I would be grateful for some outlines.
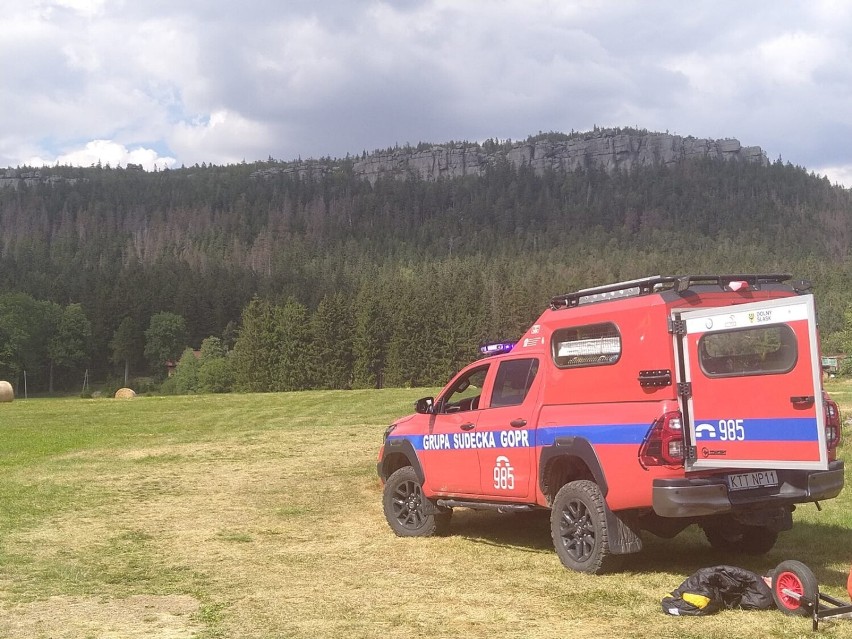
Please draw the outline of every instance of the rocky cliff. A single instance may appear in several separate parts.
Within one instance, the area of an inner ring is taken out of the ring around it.
[[[768,164],[766,153],[758,146],[743,147],[737,139],[714,140],[632,130],[607,129],[584,133],[542,135],[522,143],[465,143],[442,145],[420,145],[416,148],[406,147],[364,155],[353,163],[354,174],[373,183],[381,177],[400,178],[414,177],[432,181],[439,179],[482,175],[486,168],[501,161],[506,161],[515,166],[530,166],[538,175],[548,170],[569,171],[580,168],[601,168],[610,173],[620,170],[628,171],[636,166],[667,165],[694,158],[708,158]],[[282,163],[253,172],[252,177],[261,179],[283,174],[295,174],[305,178],[317,178],[340,169],[343,160],[324,159]],[[0,173],[0,188],[60,182],[74,183],[78,180],[35,170],[8,170]],[[142,166],[129,164],[125,170],[142,170]]]
[[[570,171],[579,168],[601,168],[610,173],[619,170],[629,171],[632,167],[662,164],[666,165],[694,158],[713,158],[769,164],[766,155],[759,146],[744,147],[735,139],[712,140],[666,134],[613,131],[597,131],[592,133],[576,134],[560,140],[550,137],[516,145],[488,153],[480,144],[457,144],[450,146],[435,146],[425,150],[403,149],[371,154],[355,162],[354,169],[355,173],[373,182],[380,177],[419,177],[426,180],[482,174],[486,167],[503,157],[514,166],[530,166],[538,174],[547,170]]]
[[[74,184],[77,180],[74,178],[66,178],[56,175],[48,175],[36,170],[22,170],[8,169],[0,173],[0,188],[17,188],[23,185],[28,186],[34,186],[38,184],[56,184],[63,182]]]

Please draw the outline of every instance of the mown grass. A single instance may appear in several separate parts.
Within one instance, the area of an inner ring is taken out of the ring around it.
[[[29,400],[0,405],[0,637],[492,637],[545,637],[600,633],[613,637],[793,637],[810,634],[809,622],[772,612],[727,612],[699,620],[663,616],[659,599],[699,567],[731,562],[762,573],[785,559],[801,559],[814,570],[824,590],[841,597],[852,558],[852,492],[817,508],[803,505],[794,514],[796,525],[765,558],[730,557],[710,549],[698,531],[691,530],[670,541],[647,536],[645,552],[628,558],[622,573],[595,577],[564,571],[552,550],[547,518],[457,510],[450,537],[405,540],[394,536],[383,519],[375,461],[384,428],[427,391],[416,389],[160,398]],[[852,417],[852,385],[836,382],[829,389]],[[823,634],[852,638],[852,621],[826,622]],[[848,440],[842,454],[850,460]]]

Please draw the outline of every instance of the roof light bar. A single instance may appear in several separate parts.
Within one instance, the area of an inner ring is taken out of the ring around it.
[[[481,354],[485,356],[491,356],[510,352],[517,343],[513,341],[507,341],[503,342],[493,342],[482,344],[479,348]]]

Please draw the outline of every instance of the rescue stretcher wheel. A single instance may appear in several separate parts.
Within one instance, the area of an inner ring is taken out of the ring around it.
[[[847,582],[847,592],[851,600],[852,598],[852,568],[850,568],[850,571],[849,576]]]
[[[819,591],[817,579],[811,570],[801,562],[793,560],[789,560],[781,563],[777,566],[772,576],[772,595],[778,609],[787,615],[804,616],[812,615],[815,603],[819,600]]]

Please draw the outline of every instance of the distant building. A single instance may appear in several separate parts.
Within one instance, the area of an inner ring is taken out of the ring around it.
[[[841,354],[842,355],[824,356],[821,359],[822,369],[824,373],[833,375],[838,373],[841,365],[846,356]]]
[[[166,360],[165,364],[167,371],[167,376],[170,377],[173,375],[175,370],[177,366],[177,362],[170,360]],[[195,356],[196,360],[200,359],[201,354],[201,350],[193,350],[193,355]]]

